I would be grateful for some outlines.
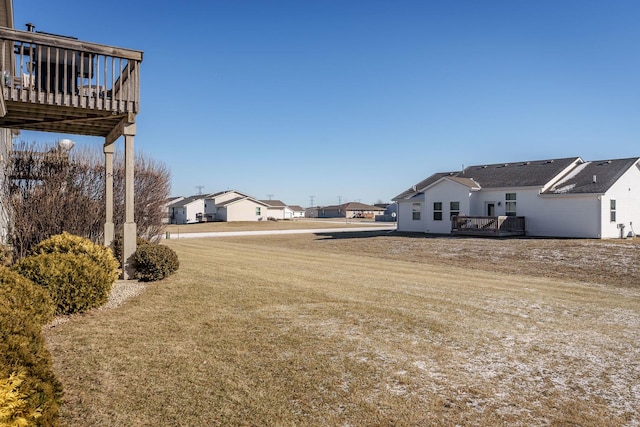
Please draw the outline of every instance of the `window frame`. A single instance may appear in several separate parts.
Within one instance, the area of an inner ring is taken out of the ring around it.
[[[422,204],[418,202],[413,202],[412,205],[412,220],[416,221],[420,221],[421,219]]]
[[[433,220],[436,221],[442,221],[443,219],[443,203],[441,202],[433,202]]]
[[[617,208],[616,199],[610,199],[610,222],[616,222],[617,212]]]
[[[458,216],[460,212],[460,202],[458,201],[450,201],[450,219],[453,219],[454,216]],[[456,205],[457,205],[457,207],[453,206]]]
[[[517,216],[517,193],[505,193],[505,215],[508,216]]]

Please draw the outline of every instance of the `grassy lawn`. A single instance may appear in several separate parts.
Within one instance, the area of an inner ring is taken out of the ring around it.
[[[515,425],[631,426],[640,424],[640,247],[639,239],[622,241],[454,239],[401,236],[374,232],[172,240],[165,242],[178,252],[182,265],[178,273],[165,281],[149,285],[144,292],[116,309],[97,310],[44,330],[58,375],[65,387],[64,419],[69,426],[222,426]]]

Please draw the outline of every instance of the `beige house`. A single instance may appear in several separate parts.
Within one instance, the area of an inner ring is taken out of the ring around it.
[[[175,224],[184,224],[201,222],[220,221],[228,222],[241,221],[259,221],[266,220],[269,215],[268,213],[269,205],[250,196],[235,190],[228,190],[220,192],[181,198],[167,207],[170,223]]]

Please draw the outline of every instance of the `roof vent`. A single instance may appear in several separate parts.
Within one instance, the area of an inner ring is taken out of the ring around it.
[[[547,160],[546,162],[547,164],[552,163],[554,163],[554,160]]]
[[[412,188],[413,191],[417,191],[417,189],[416,185],[413,185]]]
[[[482,166],[483,169],[486,169],[487,167],[487,165]]]
[[[597,175],[593,175],[592,178],[592,183],[595,183],[593,184],[597,183]]]

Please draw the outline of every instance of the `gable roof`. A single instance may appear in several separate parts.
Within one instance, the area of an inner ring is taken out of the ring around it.
[[[292,205],[288,207],[293,211],[298,212],[304,212],[305,210],[305,209],[298,205]]]
[[[640,165],[640,158],[633,158],[609,160],[591,161],[580,164],[543,193],[544,194],[585,194],[590,193],[603,194],[630,168],[634,165]]]
[[[208,198],[208,195],[200,194],[201,195],[196,195],[184,198],[177,201],[168,205],[168,208],[182,207],[193,202],[197,200]]]
[[[393,200],[406,200],[419,194],[426,188],[444,177],[455,178],[464,178],[472,180],[482,188],[528,187],[543,187],[573,164],[577,164],[582,161],[580,157],[567,158],[505,163],[470,166],[461,171],[434,174],[393,198]],[[469,184],[468,180],[465,185]]]
[[[288,206],[283,202],[279,200],[259,200],[263,203],[267,205],[272,208],[284,208]]]
[[[216,207],[220,207],[223,208],[235,203],[245,200],[247,200],[264,206],[267,207],[267,204],[263,202],[248,196],[241,196],[232,199],[226,200],[220,203],[216,203]]]

